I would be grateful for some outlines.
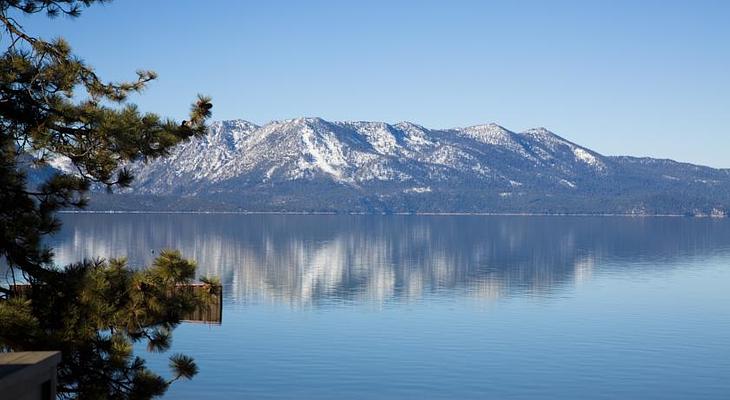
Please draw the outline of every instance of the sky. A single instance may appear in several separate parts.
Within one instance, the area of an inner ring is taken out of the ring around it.
[[[95,68],[102,77],[112,80],[132,79],[137,69],[154,69],[160,76],[143,94],[132,99],[143,110],[183,119],[197,93],[211,95],[214,102],[214,120],[243,119],[257,123],[312,115],[332,120],[410,121],[431,128],[448,128],[495,122],[515,132],[540,126],[605,155],[653,156],[730,169],[730,1],[404,1],[325,1],[119,0],[86,10],[79,19],[34,17],[22,20],[25,30],[48,38],[60,36],[68,39],[77,54]]]

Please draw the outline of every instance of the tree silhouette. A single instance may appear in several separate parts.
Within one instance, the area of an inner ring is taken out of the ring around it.
[[[55,212],[64,208],[83,208],[87,203],[86,194],[92,185],[113,189],[129,185],[133,177],[123,166],[130,162],[163,156],[178,143],[204,134],[212,106],[208,97],[199,96],[192,106],[189,119],[180,123],[151,113],[143,113],[126,99],[130,94],[139,92],[157,76],[152,71],[138,71],[136,79],[129,82],[107,82],[102,80],[91,67],[73,54],[68,43],[62,39],[46,40],[29,34],[14,17],[37,14],[77,17],[83,9],[104,0],[0,0],[0,45],[5,49],[0,59],[0,255],[9,271],[0,287],[0,351],[62,350],[58,377],[60,397],[86,399],[143,399],[162,395],[173,380],[190,378],[197,373],[197,367],[190,357],[178,354],[171,356],[172,377],[165,379],[148,369],[143,359],[134,355],[133,343],[146,340],[148,351],[162,352],[170,348],[171,333],[184,315],[210,299],[218,282],[202,279],[207,295],[184,288],[195,279],[195,264],[172,250],[164,250],[149,268],[138,270],[128,268],[124,259],[88,260],[60,268],[53,264],[52,250],[43,245],[43,238],[61,227]],[[56,156],[68,160],[75,170],[71,173],[49,173],[39,181],[29,181],[28,175],[43,176],[47,162]],[[27,282],[31,287],[21,290],[14,283]]]

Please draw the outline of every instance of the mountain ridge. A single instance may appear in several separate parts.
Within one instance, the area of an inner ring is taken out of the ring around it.
[[[412,122],[328,121],[317,116],[274,121],[261,126],[241,119],[212,122],[207,136],[179,145],[167,158],[127,165],[137,177],[131,188],[112,196],[95,193],[91,204],[94,209],[160,208],[174,210],[191,210],[342,212],[454,212],[505,213],[726,215],[730,207],[730,169],[718,169],[670,160],[627,156],[607,156],[568,140],[542,127],[516,132],[494,123],[447,129],[430,129]]]

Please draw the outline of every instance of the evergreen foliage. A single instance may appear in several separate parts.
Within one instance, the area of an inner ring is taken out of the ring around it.
[[[133,177],[122,165],[165,155],[175,144],[205,134],[211,107],[210,99],[200,95],[191,108],[189,120],[180,123],[151,113],[144,113],[126,101],[129,95],[141,91],[156,77],[152,71],[138,71],[136,79],[130,82],[106,82],[88,65],[75,55],[63,39],[46,40],[29,34],[14,17],[35,14],[77,17],[83,9],[104,0],[0,0],[0,44],[4,51],[0,58],[0,258],[8,266],[8,274],[0,283],[0,351],[61,350],[63,356],[59,371],[59,396],[65,398],[94,399],[144,399],[162,395],[173,380],[191,378],[199,371],[191,358],[177,353],[170,358],[171,378],[165,379],[147,368],[144,360],[133,353],[133,343],[146,341],[148,350],[162,353],[170,348],[172,331],[184,315],[209,299],[181,288],[195,279],[195,265],[173,250],[164,250],[149,268],[138,270],[129,268],[124,259],[88,260],[64,267],[54,266],[52,251],[43,245],[43,237],[60,229],[60,223],[55,214],[61,208],[84,208],[87,203],[87,192],[92,183],[109,188],[128,186]],[[77,171],[73,174],[54,173],[37,184],[27,181],[28,171],[43,165],[57,154],[69,158]],[[18,281],[30,283],[30,289],[21,291],[12,285]],[[220,283],[205,279],[204,284],[211,287]]]

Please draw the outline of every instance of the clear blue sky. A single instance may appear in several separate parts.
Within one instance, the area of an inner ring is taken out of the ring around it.
[[[181,118],[197,92],[214,97],[214,119],[242,118],[257,123],[302,116],[320,116],[327,119],[350,120],[410,121],[436,128],[495,122],[517,131],[542,125],[569,139],[605,154],[649,155],[730,168],[730,1],[501,1],[311,1],[119,0],[89,9],[80,19],[48,21],[38,16],[24,22],[27,30],[69,39],[75,50],[104,76],[115,79],[130,78],[138,68],[154,69],[161,77],[143,96],[134,99],[143,109]]]

